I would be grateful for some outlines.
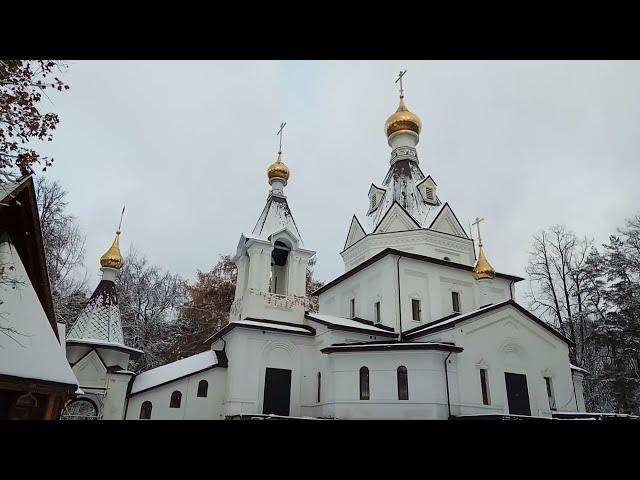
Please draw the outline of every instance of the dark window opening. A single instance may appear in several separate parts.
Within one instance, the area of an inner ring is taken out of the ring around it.
[[[381,313],[380,302],[378,301],[379,302],[375,302],[375,321],[376,323],[380,323],[381,321]]]
[[[421,320],[421,304],[420,300],[414,299],[412,299],[412,317],[414,321],[416,321],[420,322]]]
[[[369,400],[370,398],[369,373],[369,369],[366,367],[361,367],[360,372],[360,400]]]
[[[356,316],[355,307],[355,298],[352,298],[350,301],[350,318],[354,318]]]
[[[141,406],[139,418],[142,419],[151,419],[152,407],[152,403],[149,401],[144,401]]]
[[[408,374],[406,366],[400,366],[397,370],[398,395],[398,400],[409,400],[408,383]]]
[[[285,243],[279,240],[276,240],[272,253],[271,263],[270,284],[269,288],[271,293],[286,295],[286,276],[288,255],[289,255],[291,248]]]
[[[545,380],[548,397],[550,409],[552,410],[556,410],[556,406],[555,399],[553,391],[552,383],[552,379],[549,377],[545,377]]]
[[[452,304],[453,312],[458,313],[460,313],[460,297],[459,292],[452,292]]]
[[[485,405],[489,405],[490,403],[488,384],[487,371],[486,369],[480,369],[480,378],[481,382],[482,396],[483,404]]]
[[[180,408],[181,402],[181,396],[182,396],[180,391],[173,391],[171,395],[170,404],[170,408]]]
[[[317,375],[317,402],[320,403],[321,399],[321,372],[318,372]]]
[[[208,382],[205,380],[201,380],[198,385],[197,396],[198,397],[207,397],[208,393]]]

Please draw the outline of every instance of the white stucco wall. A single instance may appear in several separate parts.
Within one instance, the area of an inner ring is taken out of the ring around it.
[[[222,414],[222,404],[226,388],[226,379],[227,373],[225,368],[215,367],[208,370],[141,392],[130,397],[128,403],[126,419],[139,419],[141,406],[144,401],[150,401],[152,405],[151,419],[176,420],[204,419],[213,420],[219,420],[224,418]],[[171,393],[176,390],[180,391],[182,395],[181,403],[179,408],[170,408]],[[197,397],[197,391],[200,380],[205,380],[209,383],[207,397]]]

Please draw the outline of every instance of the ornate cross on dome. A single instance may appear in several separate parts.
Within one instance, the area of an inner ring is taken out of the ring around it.
[[[405,71],[400,71],[399,75],[395,82],[393,83],[397,83],[400,82],[400,98],[403,98],[403,90],[402,77],[406,74],[407,70],[403,70]]]
[[[280,127],[277,133],[278,136],[279,134],[279,154],[282,153],[282,140],[283,130],[286,125],[286,122],[282,122]]]
[[[475,225],[477,226],[478,234],[479,245],[482,246],[482,243],[480,231],[480,222],[484,221],[484,218],[476,217],[475,222],[471,225]]]

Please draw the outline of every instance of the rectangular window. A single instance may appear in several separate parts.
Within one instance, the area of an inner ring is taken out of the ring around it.
[[[421,304],[420,300],[416,299],[412,299],[412,317],[414,321],[416,321],[420,322],[421,320]]]
[[[481,382],[482,396],[483,404],[485,405],[489,405],[490,401],[488,383],[487,370],[485,369],[480,369],[480,378]]]
[[[375,302],[374,308],[375,312],[374,311],[375,317],[375,321],[376,323],[380,323],[381,321],[381,315],[380,306],[380,302],[378,301],[379,302]]]
[[[549,405],[551,410],[556,410],[555,398],[554,396],[552,383],[552,379],[549,377],[545,377],[545,379],[547,391],[549,401]]]
[[[452,292],[452,304],[453,312],[458,313],[460,313],[460,297],[459,292]]]
[[[356,316],[355,313],[355,300],[353,297],[350,301],[350,318],[354,318]]]

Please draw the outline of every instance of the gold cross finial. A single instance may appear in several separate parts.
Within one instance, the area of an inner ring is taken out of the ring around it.
[[[278,153],[281,154],[282,152],[282,140],[283,130],[286,125],[286,122],[282,122],[284,123],[281,123],[280,127],[277,133],[278,136],[279,134],[279,149]]]
[[[405,74],[406,74],[407,70],[403,70],[405,71],[400,71],[399,75],[395,82],[393,83],[397,83],[400,82],[400,97],[402,100],[403,96],[403,88],[402,79]]]
[[[125,210],[125,206],[124,205],[121,214],[121,216],[119,224],[117,231],[118,236],[121,232],[121,227],[123,216]]]
[[[475,222],[471,225],[475,225],[477,226],[478,234],[479,246],[482,246],[482,243],[480,231],[480,222],[484,221],[484,218],[476,217]]]

